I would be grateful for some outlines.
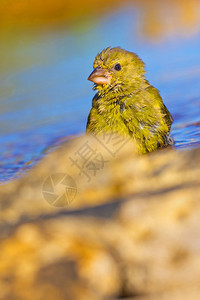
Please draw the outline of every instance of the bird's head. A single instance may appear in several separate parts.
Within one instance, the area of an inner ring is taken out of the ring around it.
[[[144,79],[144,73],[145,73],[143,61],[134,53],[127,51],[118,47],[113,48],[109,47],[105,49],[100,53],[96,55],[93,66],[94,70],[87,79],[95,83],[94,89],[101,91],[106,91],[107,89],[118,90],[121,88],[123,89],[128,89],[131,87],[138,88],[141,84]]]

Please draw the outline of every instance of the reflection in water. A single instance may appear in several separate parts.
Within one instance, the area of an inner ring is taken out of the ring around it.
[[[195,1],[170,1],[166,3],[159,1],[134,1],[113,12],[112,1],[105,1],[105,5],[102,9],[107,14],[102,17],[98,14],[99,20],[90,18],[89,23],[85,23],[84,18],[79,25],[72,23],[82,16],[93,13],[95,8],[90,5],[90,9],[82,8],[82,12],[74,8],[74,1],[66,1],[64,5],[71,5],[71,18],[67,15],[60,16],[62,9],[61,0],[55,2],[56,8],[56,24],[65,19],[70,22],[62,27],[45,29],[44,24],[54,24],[54,17],[53,2],[48,7],[49,11],[40,5],[30,11],[28,4],[23,6],[23,1],[16,2],[10,1],[7,8],[7,14],[3,14],[0,23],[5,28],[0,30],[0,134],[1,141],[0,150],[0,180],[5,181],[33,165],[39,159],[46,148],[56,144],[63,137],[84,132],[87,117],[91,104],[93,92],[87,78],[92,69],[92,62],[96,53],[100,51],[107,46],[120,46],[136,53],[146,62],[149,81],[159,89],[164,100],[175,120],[172,131],[178,148],[200,146],[200,121],[199,117],[200,109],[200,36],[195,32],[199,25],[199,4]],[[41,24],[41,20],[43,24],[42,29],[38,27],[29,29],[19,28],[25,22]],[[4,10],[3,1],[0,5],[0,11]],[[39,17],[35,19],[34,14],[40,11]],[[121,5],[120,1],[115,3],[116,8]],[[13,24],[20,25],[17,30]]]
[[[166,1],[154,0],[99,0],[85,0],[83,6],[83,1],[79,0],[74,1],[72,0],[48,0],[44,1],[36,0],[21,0],[19,1],[12,0],[8,1],[0,1],[0,16],[1,14],[0,24],[2,28],[15,28],[16,26],[22,28],[41,26],[45,27],[49,26],[52,28],[59,26],[77,24],[81,20],[91,18],[95,19],[95,20],[104,14],[109,14],[126,6],[134,8],[136,7],[140,12],[142,33],[150,37],[157,36],[160,38],[166,34],[177,32],[184,34],[188,32],[197,32],[199,28],[199,18],[200,14],[199,5],[199,0],[170,0]]]
[[[189,35],[197,33],[199,29],[199,17],[200,19],[199,0],[194,0],[190,1],[186,0],[170,0],[166,1],[154,0],[148,1],[141,1],[140,4],[142,7],[143,15],[142,34],[149,37],[154,38],[162,39],[164,37],[169,36],[175,34],[185,35]]]

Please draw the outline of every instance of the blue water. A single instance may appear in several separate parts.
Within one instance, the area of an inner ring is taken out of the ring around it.
[[[66,28],[55,31],[41,31],[21,32],[0,42],[5,46],[1,49],[0,92],[0,182],[6,182],[31,167],[44,155],[45,149],[54,145],[67,136],[83,133],[85,129],[87,118],[91,105],[93,94],[91,82],[86,80],[92,69],[93,60],[97,52],[108,46],[118,46],[137,53],[146,62],[147,78],[153,85],[159,89],[166,105],[174,117],[174,123],[172,129],[172,133],[177,149],[183,149],[200,146],[200,34],[183,35],[172,34],[168,36],[163,36],[161,40],[153,40],[142,35],[138,29],[140,25],[140,13],[136,10],[127,8],[107,16],[99,20],[93,21],[84,29],[79,28],[75,30]]]

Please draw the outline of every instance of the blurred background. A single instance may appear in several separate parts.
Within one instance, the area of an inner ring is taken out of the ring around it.
[[[110,0],[87,0],[83,1],[61,0],[28,0],[0,0],[0,7],[0,151],[0,182],[4,183],[14,178],[32,166],[44,155],[45,151],[69,136],[84,133],[93,95],[92,84],[86,80],[91,71],[94,58],[99,51],[108,46],[118,46],[137,53],[146,64],[147,79],[160,90],[161,95],[174,118],[172,132],[177,148],[182,149],[200,146],[200,4],[199,0],[135,0],[130,1]]]

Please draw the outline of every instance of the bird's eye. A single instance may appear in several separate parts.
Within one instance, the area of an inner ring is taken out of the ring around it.
[[[118,62],[114,67],[115,70],[120,71],[121,70],[121,66]]]

